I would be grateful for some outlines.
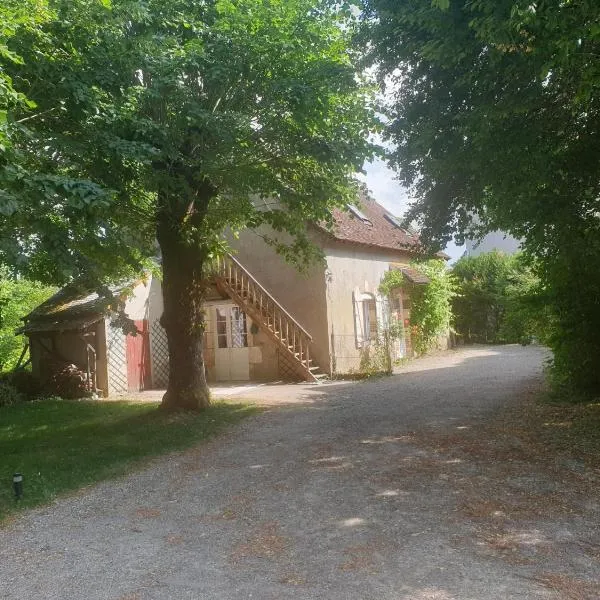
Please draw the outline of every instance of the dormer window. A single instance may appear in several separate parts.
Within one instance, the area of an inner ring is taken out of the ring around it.
[[[347,204],[347,207],[352,214],[357,218],[367,225],[372,226],[372,223],[364,213],[359,210],[356,206],[351,204]]]

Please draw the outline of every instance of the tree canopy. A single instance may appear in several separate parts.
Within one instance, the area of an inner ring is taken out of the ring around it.
[[[409,216],[421,222],[423,239],[439,246],[455,234],[459,238],[500,228],[522,239],[544,284],[557,326],[555,334],[550,337],[557,367],[564,379],[581,387],[600,389],[600,323],[597,297],[600,286],[600,83],[600,4],[594,0],[566,2],[511,0],[438,0],[430,3],[417,0],[366,0],[363,33],[373,63],[378,66],[380,78],[391,96],[387,136],[395,145],[391,160],[402,182],[411,188],[414,200]]]
[[[600,45],[600,5],[592,0],[573,2],[533,2],[521,0],[491,0],[438,2],[367,0],[365,34],[371,41],[371,59],[379,65],[381,78],[386,78],[391,96],[389,138],[397,145],[392,161],[404,183],[411,187],[416,200],[411,213],[423,223],[425,237],[443,243],[455,232],[462,233],[470,226],[472,213],[479,215],[485,229],[501,228],[527,240],[528,244],[540,251],[547,249],[548,238],[557,224],[579,226],[582,221],[593,221],[600,202],[600,179],[598,175],[600,108],[598,103],[600,80],[598,53]]]
[[[6,44],[20,60],[2,62],[13,83],[35,106],[12,105],[7,112],[7,123],[19,161],[4,160],[0,168],[0,235],[0,261],[19,266],[24,272],[60,282],[82,273],[103,279],[139,269],[161,246],[165,306],[163,321],[169,339],[172,367],[177,361],[180,390],[167,393],[175,404],[188,393],[191,408],[207,400],[201,352],[203,282],[209,257],[223,250],[223,230],[266,224],[294,235],[294,255],[300,260],[311,252],[304,233],[306,220],[328,220],[330,206],[347,202],[355,194],[352,176],[375,149],[366,137],[376,127],[371,89],[357,74],[358,57],[349,44],[355,26],[351,12],[340,11],[319,0],[172,0],[54,0],[48,3],[48,17],[35,28],[17,27]]]

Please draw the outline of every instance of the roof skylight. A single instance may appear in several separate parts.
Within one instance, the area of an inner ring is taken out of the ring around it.
[[[401,221],[396,217],[390,214],[386,213],[385,212],[384,216],[391,224],[400,230],[405,233],[408,233],[407,228],[403,227]]]
[[[347,207],[353,215],[362,221],[367,224],[372,225],[372,223],[368,217],[358,209],[355,205],[349,204],[347,204]]]

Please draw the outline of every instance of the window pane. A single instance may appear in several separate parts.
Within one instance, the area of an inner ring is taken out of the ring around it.
[[[368,302],[369,312],[369,326],[370,324],[369,339],[372,340],[376,340],[378,336],[378,330],[376,308],[376,304],[375,300],[371,300]]]
[[[247,347],[248,343],[247,342],[246,317],[245,313],[238,308],[240,307],[232,307],[231,312],[231,328],[232,348],[238,348]]]
[[[216,311],[217,341],[218,348],[228,348],[227,339],[227,327],[226,314],[225,310],[217,308]]]
[[[363,321],[363,340],[368,341],[370,338],[370,320],[369,301],[362,301]]]

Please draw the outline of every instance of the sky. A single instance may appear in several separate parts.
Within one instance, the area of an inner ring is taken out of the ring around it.
[[[403,217],[409,202],[407,191],[395,178],[394,172],[387,167],[384,161],[376,158],[373,162],[365,164],[366,176],[361,177],[366,183],[374,199],[391,213],[396,216]],[[445,251],[453,261],[461,257],[465,249],[464,246],[457,246],[452,242],[446,247]]]

